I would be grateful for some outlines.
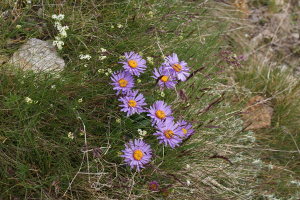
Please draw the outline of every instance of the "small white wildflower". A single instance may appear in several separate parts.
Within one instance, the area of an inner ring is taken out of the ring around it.
[[[52,19],[57,20],[57,16],[58,15],[54,14],[52,15]]]
[[[64,19],[65,15],[64,14],[60,14],[57,16],[57,20],[61,20],[60,21]]]
[[[251,163],[257,165],[258,167],[262,167],[263,166],[263,162],[259,159],[256,159]]]
[[[190,186],[191,185],[191,181],[189,180],[187,180],[187,186]]]
[[[142,82],[141,79],[137,79],[137,83],[141,83]]]
[[[186,166],[186,169],[190,169],[191,167],[188,163]]]
[[[104,73],[104,69],[98,69],[98,73]]]
[[[107,71],[107,72],[111,74],[112,73],[112,69],[108,68]]]
[[[269,170],[272,170],[274,167],[274,165],[270,164],[267,165],[267,166]]]
[[[147,131],[140,129],[138,129],[138,132],[140,136],[144,137],[147,133]]]
[[[51,85],[51,89],[56,89],[56,85]]]
[[[99,60],[101,60],[101,61],[107,58],[107,56],[99,56]]]
[[[53,46],[55,46],[60,50],[62,50],[64,43],[63,41],[59,40],[54,40],[53,42]]]
[[[79,98],[81,99],[78,99],[78,103],[82,103],[83,102],[83,98]]]
[[[89,66],[86,64],[84,64],[84,67],[87,68]]]
[[[111,28],[114,29],[114,25],[111,25]]]
[[[28,104],[32,104],[33,102],[33,100],[29,97],[25,97],[25,102]]]
[[[108,51],[104,48],[100,48],[100,49],[102,53],[106,52]]]
[[[64,19],[64,15],[62,14],[58,14],[60,15],[53,14],[52,17],[52,19],[60,21]]]
[[[61,38],[66,38],[67,37],[67,33],[66,30],[61,30],[59,34]]]
[[[20,25],[16,25],[17,30],[18,29],[22,28],[22,26]]]
[[[80,54],[79,57],[81,60],[85,60],[83,59],[90,60],[91,58],[92,57],[88,54],[84,55],[85,54]]]
[[[148,57],[146,58],[147,60],[150,64],[154,64],[153,57]]]
[[[116,122],[120,124],[121,122],[121,118],[117,118],[116,121]]]
[[[300,187],[300,181],[296,180],[289,181],[291,182],[289,183],[294,184],[298,187]]]
[[[68,133],[68,138],[72,139],[73,141],[74,137],[74,134],[71,132]]]
[[[32,3],[31,0],[27,0],[27,3],[30,4]]]
[[[111,74],[109,72],[105,72],[105,75],[108,76]]]
[[[165,94],[162,90],[160,94],[161,97],[165,97]]]
[[[121,24],[117,24],[118,29],[119,28],[123,28],[123,25]]]

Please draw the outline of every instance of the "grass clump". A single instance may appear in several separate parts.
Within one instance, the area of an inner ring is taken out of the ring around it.
[[[245,95],[239,96],[246,101],[251,96],[254,94],[266,97],[271,103],[271,105],[274,110],[271,127],[255,131],[256,138],[261,150],[260,155],[265,167],[264,168],[259,175],[258,194],[270,195],[276,198],[286,198],[295,199],[299,198],[299,187],[296,183],[300,172],[298,166],[300,161],[295,157],[299,156],[299,144],[300,139],[299,130],[299,120],[300,112],[299,107],[300,103],[299,98],[300,93],[299,86],[299,80],[289,73],[278,69],[273,69],[255,64],[249,64],[248,66],[235,73],[235,80],[243,89],[239,91]]]
[[[24,72],[6,64],[0,66],[0,104],[1,108],[0,119],[1,148],[0,156],[1,198],[40,198],[93,199],[106,198],[117,199],[186,198],[245,198],[251,196],[248,186],[257,171],[243,165],[252,160],[251,152],[239,152],[233,146],[249,133],[242,131],[242,123],[234,113],[239,107],[230,107],[225,93],[229,88],[224,86],[225,80],[221,73],[221,66],[225,65],[217,55],[223,42],[218,38],[224,28],[223,24],[210,18],[207,1],[192,2],[172,1],[153,0],[141,1],[95,1],[74,2],[34,1],[30,4],[19,0],[17,4],[7,1],[1,2],[1,12],[9,13],[0,19],[4,28],[0,30],[0,54],[10,56],[29,38],[34,37],[45,40],[53,40],[59,34],[51,16],[60,13],[66,16],[60,23],[69,26],[67,37],[63,38],[64,45],[59,53],[67,63],[65,70],[59,74]],[[153,130],[150,119],[143,115],[135,115],[129,118],[119,111],[119,103],[110,84],[110,73],[121,68],[118,62],[123,53],[133,50],[140,53],[145,58],[150,57],[147,72],[140,77],[139,88],[146,98],[148,105],[161,98],[173,107],[176,119],[181,118],[192,122],[197,134],[175,150],[161,146],[152,134]],[[165,90],[163,96],[150,76],[154,68],[160,66],[165,56],[177,52],[181,59],[186,61],[195,73],[186,83],[180,83],[175,90]],[[131,170],[123,164],[123,160],[120,156],[126,142],[139,136],[137,129],[147,130],[148,134],[144,138],[151,145],[156,156],[148,167],[140,173]],[[160,183],[160,192],[149,192],[148,183],[154,180]],[[81,55],[91,55],[90,59],[80,59]],[[243,141],[245,146],[251,145],[250,141]],[[22,26],[16,29],[17,24]]]

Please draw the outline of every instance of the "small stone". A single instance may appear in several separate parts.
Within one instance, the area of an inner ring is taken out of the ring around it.
[[[32,70],[36,72],[44,71],[45,72],[58,72],[63,70],[65,65],[65,63],[63,59],[58,56],[55,47],[51,44],[53,43],[33,38],[29,40],[19,49],[19,50],[15,52],[9,61],[9,63],[15,66],[25,70]]]
[[[272,113],[273,115],[273,109],[267,104],[266,99],[261,96],[255,96],[251,98],[247,104],[246,107],[243,111],[243,113],[242,117],[244,121],[244,126],[247,127],[245,130],[251,130],[265,128],[270,127],[271,123]]]
[[[291,34],[293,38],[298,39],[299,39],[299,33],[293,33]]]

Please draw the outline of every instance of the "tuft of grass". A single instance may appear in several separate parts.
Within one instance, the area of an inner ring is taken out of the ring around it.
[[[299,197],[299,187],[291,182],[297,181],[300,174],[299,167],[299,146],[300,136],[299,131],[300,107],[300,84],[299,80],[289,73],[276,68],[272,69],[261,65],[255,62],[250,62],[245,68],[238,70],[235,74],[235,82],[244,89],[240,89],[240,98],[246,101],[254,94],[264,96],[269,100],[274,110],[271,127],[255,131],[258,144],[263,149],[260,156],[266,167],[259,174],[259,180],[257,191],[258,194],[274,194],[274,197],[283,198],[295,198]]]
[[[10,1],[0,1],[0,11],[9,13],[0,19],[2,27],[0,31],[0,54],[10,56],[28,39],[34,37],[45,40],[53,40],[57,33],[51,15],[61,13],[66,15],[61,24],[69,26],[68,37],[64,39],[65,46],[59,53],[67,63],[65,70],[60,74],[24,72],[6,64],[0,65],[0,188],[1,198],[8,199],[18,198],[77,199],[151,199],[168,198],[183,199],[187,198],[220,199],[251,198],[251,184],[254,180],[257,171],[251,164],[254,154],[234,147],[241,145],[245,147],[252,146],[252,142],[246,139],[249,133],[242,130],[242,123],[235,113],[241,108],[230,105],[226,92],[232,89],[225,85],[226,81],[221,69],[229,65],[217,55],[223,44],[220,35],[227,27],[217,19],[213,18],[210,12],[214,5],[203,1],[166,1],[162,0],[104,1],[36,1],[28,4],[24,1],[17,1],[17,5]],[[196,131],[195,135],[178,148],[172,149],[161,146],[152,134],[154,130],[145,114],[127,117],[119,111],[119,102],[110,84],[110,76],[100,71],[110,69],[114,71],[122,69],[118,62],[121,55],[128,51],[140,52],[144,57],[153,57],[155,62],[148,65],[148,71],[140,77],[142,81],[138,86],[150,106],[155,100],[162,99],[172,106],[176,119],[182,118],[192,122]],[[195,73],[189,81],[179,84],[176,90],[165,90],[166,97],[159,96],[161,92],[155,85],[155,81],[150,77],[152,70],[163,62],[163,57],[174,52],[178,53],[181,59],[186,61]],[[148,134],[144,139],[152,146],[155,156],[150,165],[139,174],[125,166],[120,156],[121,151],[128,140],[138,137],[137,129],[147,130]],[[148,181],[157,180],[161,186],[160,192],[150,192],[147,187]],[[88,54],[93,57],[89,60],[79,60],[79,54]],[[105,48],[108,52],[102,53],[99,48]],[[108,59],[98,60],[104,54]],[[69,132],[74,135],[74,139],[68,137]],[[25,101],[27,96],[32,102]],[[17,30],[16,25],[22,25]]]

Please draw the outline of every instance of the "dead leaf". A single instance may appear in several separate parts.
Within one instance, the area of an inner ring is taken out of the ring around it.
[[[248,8],[248,4],[247,0],[234,0],[234,1],[233,5],[245,15],[244,17],[247,17],[248,16],[250,12]]]

